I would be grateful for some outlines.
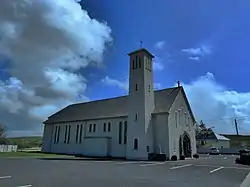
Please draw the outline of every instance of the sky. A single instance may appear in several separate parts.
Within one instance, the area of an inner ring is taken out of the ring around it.
[[[192,0],[188,1],[154,0],[123,1],[111,0],[106,1],[98,0],[94,1],[90,0],[45,0],[41,1],[25,0],[2,0],[0,10],[0,122],[8,128],[8,136],[25,136],[42,135],[43,127],[42,123],[48,116],[70,104],[74,103],[113,97],[127,94],[128,86],[128,53],[140,47],[140,41],[143,41],[143,46],[155,55],[154,64],[154,89],[162,89],[175,86],[178,79],[184,88],[197,121],[202,120],[207,126],[212,127],[217,133],[235,133],[234,119],[237,119],[240,134],[250,134],[250,91],[248,70],[250,66],[250,57],[248,51],[250,47],[250,10],[250,2],[246,0],[238,1],[215,0],[207,1]]]

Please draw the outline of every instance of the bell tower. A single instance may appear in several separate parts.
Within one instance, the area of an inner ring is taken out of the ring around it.
[[[128,54],[130,58],[129,63],[129,79],[128,114],[128,130],[127,134],[128,138],[126,154],[127,159],[142,160],[148,160],[148,153],[153,150],[153,138],[152,125],[151,115],[154,109],[155,105],[154,100],[153,77],[153,67],[152,60],[154,57],[151,53],[144,48],[135,51]]]

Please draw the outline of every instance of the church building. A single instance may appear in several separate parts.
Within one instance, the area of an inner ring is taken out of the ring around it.
[[[97,157],[116,157],[134,160],[149,160],[151,155],[163,154],[170,158],[175,155],[179,158],[181,154],[187,157],[192,157],[196,152],[195,126],[196,122],[184,90],[182,86],[178,83],[177,87],[154,91],[153,80],[153,65],[152,60],[154,57],[148,50],[142,48],[129,54],[129,94],[125,96],[100,100],[74,104],[68,106],[49,117],[44,123],[43,145],[42,150],[43,152],[72,154]]]

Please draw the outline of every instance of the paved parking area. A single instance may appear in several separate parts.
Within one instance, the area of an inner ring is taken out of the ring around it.
[[[188,160],[172,162],[147,162],[99,160],[71,159],[30,159],[26,158],[20,159],[15,158],[9,159],[0,159],[0,187],[67,187],[71,186],[78,187],[86,186],[97,187],[103,186],[114,187],[118,186],[149,187],[165,186],[176,187],[212,187],[236,187],[240,185],[250,171],[250,167],[241,165],[237,165],[234,163],[235,157],[218,155],[219,156],[204,156],[196,160]]]

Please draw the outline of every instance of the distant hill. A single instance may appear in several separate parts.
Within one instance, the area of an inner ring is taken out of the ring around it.
[[[7,138],[8,145],[9,144],[19,145],[17,146],[21,149],[26,148],[37,147],[41,147],[42,145],[42,137],[40,136],[33,136],[31,137],[17,137]]]

